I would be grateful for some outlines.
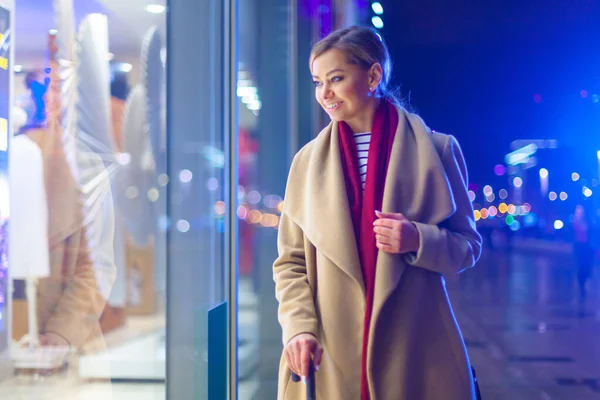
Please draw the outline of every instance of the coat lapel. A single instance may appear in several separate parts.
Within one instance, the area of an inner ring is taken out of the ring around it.
[[[337,124],[331,122],[313,142],[313,147],[307,159],[297,166],[305,168],[305,178],[293,183],[293,196],[286,196],[285,207],[287,214],[296,224],[302,228],[306,236],[319,252],[352,278],[361,288],[364,295],[364,284],[346,190],[341,158]]]
[[[454,213],[456,209],[451,190],[439,155],[430,137],[430,131],[419,117],[405,113],[402,109],[398,109],[399,115],[399,122],[392,149],[382,204],[383,212],[402,213],[411,221],[437,225]],[[397,286],[407,266],[402,254],[391,254],[379,251],[378,256],[371,330],[371,337],[381,310],[386,301]]]

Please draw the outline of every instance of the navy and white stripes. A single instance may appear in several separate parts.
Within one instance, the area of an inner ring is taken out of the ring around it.
[[[368,152],[370,144],[371,137],[371,133],[357,133],[353,135],[357,146],[359,170],[361,179],[362,187],[364,193],[366,179],[368,156]]]

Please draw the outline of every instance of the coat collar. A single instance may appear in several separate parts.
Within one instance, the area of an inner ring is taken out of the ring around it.
[[[431,133],[423,121],[417,116],[398,109],[400,115],[398,128],[392,150],[384,192],[382,211],[390,213],[402,213],[411,221],[434,225],[438,225],[452,215],[456,210],[453,194],[441,160],[441,156],[430,137]],[[377,262],[372,321],[376,321],[387,299],[396,288],[407,265],[404,260],[404,256],[399,254],[390,254],[379,250]],[[371,329],[376,326],[372,322]]]
[[[303,231],[307,238],[319,252],[353,279],[365,294],[365,289],[347,196],[341,161],[337,124],[332,122],[319,135],[315,140],[298,154],[292,167],[284,211]],[[434,224],[440,223],[455,211],[452,193],[437,151],[430,138],[430,131],[419,117],[407,113],[398,107],[399,122],[392,148],[386,181],[382,207],[384,212],[401,212],[412,221]],[[391,255],[380,251],[378,255],[373,317],[376,318],[385,301],[398,284],[406,265],[401,255]]]

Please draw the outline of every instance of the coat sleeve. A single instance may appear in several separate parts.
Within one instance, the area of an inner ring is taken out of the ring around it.
[[[441,158],[452,190],[457,211],[450,217],[439,225],[435,225],[413,222],[420,234],[419,248],[417,252],[407,254],[406,259],[409,264],[446,275],[459,273],[475,264],[481,255],[482,239],[477,231],[474,216],[474,212],[468,194],[468,175],[465,160],[457,140],[452,136],[448,136]]]
[[[283,344],[285,345],[294,337],[302,333],[309,333],[317,337],[318,325],[314,301],[313,291],[308,281],[305,252],[305,242],[303,230],[283,211],[281,215],[278,237],[278,257],[275,261],[273,267],[276,295],[279,304],[278,316],[283,332]]]

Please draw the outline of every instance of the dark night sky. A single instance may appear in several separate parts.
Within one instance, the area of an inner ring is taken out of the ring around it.
[[[381,0],[384,9],[382,33],[390,48],[394,62],[394,83],[401,86],[403,96],[410,96],[411,104],[433,129],[457,136],[467,159],[472,181],[482,184],[491,179],[493,166],[502,162],[512,140],[523,138],[557,138],[563,143],[563,148],[548,159],[563,163],[582,162],[581,152],[593,148],[590,158],[595,162],[595,150],[600,148],[600,103],[592,103],[592,95],[600,92],[600,0],[559,0],[531,1],[497,0],[479,1],[421,0],[413,2]],[[538,104],[533,99],[534,94],[541,94],[542,102]],[[584,100],[580,93],[584,88],[590,94]]]

